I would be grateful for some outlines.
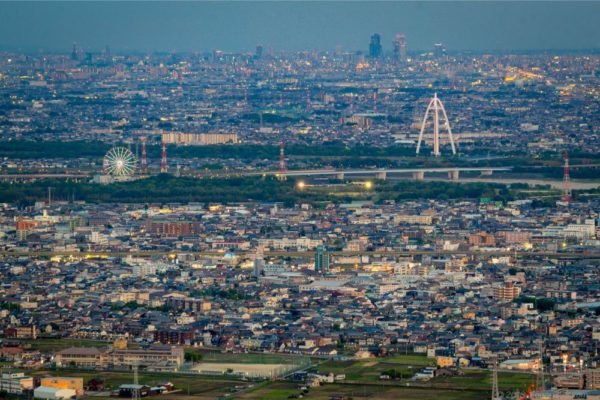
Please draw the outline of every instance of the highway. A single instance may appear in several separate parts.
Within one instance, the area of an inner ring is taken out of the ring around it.
[[[458,174],[463,172],[467,173],[478,172],[484,175],[490,175],[495,172],[508,172],[513,170],[513,166],[507,166],[503,167],[425,167],[409,168],[337,169],[326,168],[322,169],[290,170],[283,172],[275,170],[260,170],[256,171],[234,170],[200,171],[193,172],[188,176],[194,176],[199,178],[208,177],[251,176],[272,176],[295,177],[328,176],[336,176],[343,177],[351,175],[361,176],[368,175],[372,175],[386,179],[388,174],[421,174],[421,180],[423,174],[439,173]],[[85,173],[79,172],[68,172],[66,173],[33,173],[11,174],[0,174],[0,180],[57,179],[80,179],[91,178],[92,172]],[[600,166],[600,164],[583,164],[579,165],[572,165],[571,168],[591,168]],[[540,167],[532,166],[533,170]]]
[[[287,171],[283,173],[277,173],[278,175],[287,177],[302,176],[312,176],[335,175],[341,174],[346,175],[393,174],[418,173],[439,173],[462,172],[504,172],[511,171],[512,167],[455,167],[440,167],[436,168],[391,168],[369,169],[357,169],[337,170],[333,169],[315,170],[297,170]]]
[[[26,173],[22,174],[0,174],[0,180],[25,179],[80,179],[87,178],[91,177],[91,173],[33,173],[29,174]]]
[[[340,174],[349,175],[363,175],[387,173],[391,174],[414,173],[418,172],[427,173],[470,172],[506,172],[512,170],[512,167],[479,167],[475,168],[465,167],[435,167],[431,168],[390,168],[368,169],[320,169],[298,170],[290,170],[283,173],[275,170],[253,171],[241,171],[237,170],[225,171],[211,171],[207,173],[200,171],[198,177],[207,176],[250,176],[273,175],[290,177],[299,176],[315,176],[336,175]],[[11,174],[0,174],[0,179],[58,179],[81,178],[88,178],[92,176],[92,172],[86,173],[68,172],[70,173],[33,173]]]

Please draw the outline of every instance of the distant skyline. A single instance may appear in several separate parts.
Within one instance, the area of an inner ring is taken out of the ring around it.
[[[334,50],[339,45],[346,51],[367,50],[372,33],[380,33],[384,52],[389,52],[394,35],[401,32],[406,35],[409,50],[432,50],[434,43],[441,42],[451,51],[499,51],[600,49],[600,2],[550,1],[516,2],[261,2],[244,1],[240,2],[0,2],[0,50],[19,51],[52,51],[69,52],[74,41],[85,50],[99,51],[107,45],[114,51],[181,51],[204,52],[218,49],[228,52],[254,51],[256,44],[263,44],[265,51]]]

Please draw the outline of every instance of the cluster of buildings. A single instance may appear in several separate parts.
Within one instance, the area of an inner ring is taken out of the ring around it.
[[[486,367],[499,360],[501,368],[553,374],[558,391],[535,393],[538,399],[596,398],[600,364],[600,272],[596,255],[600,246],[600,200],[593,197],[552,207],[529,199],[497,204],[486,199],[453,202],[432,200],[283,205],[274,203],[212,204],[92,204],[57,201],[32,205],[0,204],[0,359],[21,367],[52,366],[119,370],[141,365],[155,371],[179,371],[185,363],[185,345],[234,352],[266,352],[325,357],[370,357],[408,351],[435,357],[440,367]],[[144,143],[177,145],[280,144],[306,146],[413,146],[425,108],[434,91],[444,100],[461,153],[538,155],[568,148],[600,152],[600,57],[596,54],[453,54],[437,43],[432,52],[408,53],[405,36],[398,34],[386,54],[379,34],[372,35],[368,52],[265,53],[259,46],[255,53],[165,54],[36,54],[0,53],[0,140],[100,141],[107,143]],[[11,171],[77,170],[94,167],[88,157],[30,161],[24,156],[0,159],[0,169]],[[278,168],[277,159],[220,157],[198,158],[193,150],[184,165],[252,170]],[[74,347],[51,353],[30,350],[25,339],[66,338],[100,339],[107,345],[95,348]],[[80,383],[46,381],[36,389],[38,399],[77,396]],[[25,375],[2,374],[0,391],[32,390],[35,382]],[[316,157],[289,158],[289,168],[320,168],[325,165]],[[157,154],[148,156],[149,164],[160,162]],[[356,159],[352,163],[377,163]]]
[[[399,35],[394,39],[390,58],[383,53],[380,35],[374,34],[368,52],[241,53],[179,54],[113,54],[109,52],[74,58],[66,54],[29,55],[0,52],[0,104],[5,111],[0,115],[0,137],[4,140],[97,140],[110,143],[139,143],[143,136],[148,142],[196,145],[228,143],[289,144],[311,145],[334,142],[349,146],[364,145],[380,147],[415,144],[420,122],[432,93],[437,92],[447,108],[460,151],[537,153],[577,148],[598,152],[598,87],[600,58],[594,54],[561,55],[549,54],[451,54],[438,44],[433,52],[407,53],[405,36]],[[148,156],[158,164],[158,153]],[[6,168],[19,161],[7,160]]]
[[[106,394],[104,383],[101,379],[91,378],[84,385],[84,379],[80,377],[44,376],[38,376],[34,377],[28,376],[23,372],[5,372],[0,375],[0,391],[9,396],[19,398],[19,396],[45,400],[70,400],[80,398],[89,394],[101,395]],[[136,383],[130,384],[121,384],[117,390],[110,392],[111,397],[141,398],[151,395],[165,394],[175,390],[174,384],[167,382],[162,382],[153,387]]]
[[[64,399],[65,400],[76,398],[84,394],[84,389],[83,378],[63,377],[49,377],[35,378],[30,376],[26,376],[24,372],[5,372],[0,375],[0,390],[9,395],[20,395],[27,393],[37,399],[54,400]]]
[[[5,252],[54,252],[91,253],[96,252],[128,254],[143,251],[184,253],[211,252],[229,254],[254,252],[259,248],[269,252],[329,250],[339,252],[335,258],[337,264],[376,268],[377,260],[361,253],[415,251],[467,253],[474,250],[483,252],[538,251],[593,251],[598,244],[598,200],[572,203],[568,206],[545,206],[530,200],[517,200],[504,203],[490,202],[487,197],[476,201],[450,202],[437,200],[391,201],[381,204],[365,201],[317,207],[305,203],[288,208],[279,203],[205,204],[198,203],[157,205],[119,204],[92,204],[54,201],[50,206],[44,201],[25,209],[3,204],[0,214],[1,249]],[[433,257],[432,265],[447,263],[458,269],[462,268],[457,258]]]
[[[305,204],[290,208],[271,203],[227,205],[174,204],[162,206],[56,203],[21,209],[5,205],[0,214],[2,260],[0,264],[0,330],[5,334],[0,356],[22,366],[45,365],[51,355],[57,366],[75,365],[83,367],[123,369],[139,363],[156,370],[178,370],[184,361],[181,346],[197,346],[235,352],[253,351],[329,357],[348,355],[367,358],[406,350],[438,358],[445,366],[486,366],[498,358],[505,369],[543,370],[565,377],[598,367],[600,343],[600,279],[597,261],[584,255],[598,252],[598,205],[597,201],[537,209],[530,200],[506,203],[422,201],[380,204],[362,203],[339,204],[317,209]],[[112,341],[124,339],[140,344],[138,348],[68,349],[52,355],[31,351],[19,344],[20,340],[38,337],[74,337]],[[36,222],[27,225],[27,236],[17,234],[21,219]],[[165,224],[187,228],[156,228]]]

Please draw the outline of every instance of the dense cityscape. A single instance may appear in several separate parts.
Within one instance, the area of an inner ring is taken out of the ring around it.
[[[0,399],[140,398],[191,399],[528,399],[545,400],[600,399],[600,54],[596,51],[461,51],[433,42],[428,49],[412,48],[409,33],[386,37],[374,32],[359,50],[284,51],[260,44],[245,52],[151,52],[96,49],[82,43],[62,44],[63,51],[0,51]]]

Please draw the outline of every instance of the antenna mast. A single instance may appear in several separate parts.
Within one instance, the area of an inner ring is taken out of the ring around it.
[[[563,192],[562,201],[567,203],[571,202],[572,198],[571,186],[570,181],[570,174],[569,159],[568,152],[564,150],[563,156],[564,154],[564,167],[563,188]]]

